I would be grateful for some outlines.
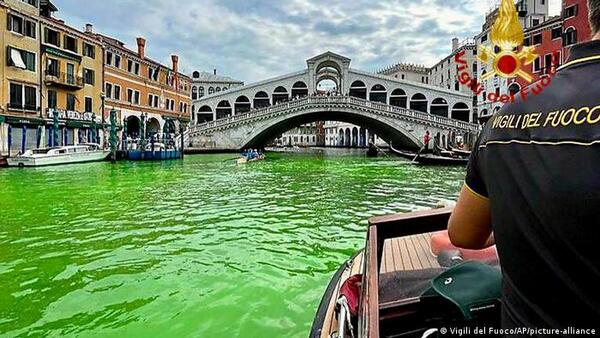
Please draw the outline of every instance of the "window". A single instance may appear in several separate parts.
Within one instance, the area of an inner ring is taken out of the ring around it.
[[[85,97],[85,111],[86,113],[90,113],[93,112],[93,99],[90,97]]]
[[[576,16],[578,12],[578,5],[574,5],[565,9],[564,10],[564,14],[563,16],[565,19]]]
[[[46,43],[53,45],[57,47],[60,47],[60,33],[51,29],[47,28],[46,27],[44,31],[45,33],[45,37],[44,39]]]
[[[76,53],[78,52],[77,39],[73,37],[66,35],[65,34],[64,41],[64,48],[68,50]]]
[[[108,51],[106,53],[106,64],[111,65],[113,64],[113,53],[112,53]]]
[[[192,100],[196,100],[198,97],[198,92],[197,87],[193,87],[192,90]]]
[[[563,45],[566,46],[572,45],[577,43],[577,30],[572,27],[570,27],[565,31],[563,39]]]
[[[538,45],[542,43],[542,34],[540,33],[541,34],[534,35],[533,38],[533,45]]]
[[[481,41],[482,43],[487,41],[488,37],[486,33],[485,36],[484,34],[481,38]]]
[[[110,83],[105,83],[105,92],[106,98],[112,99],[113,85]]]
[[[66,110],[73,111],[75,111],[75,103],[76,99],[74,94],[67,93],[67,103]]]
[[[37,87],[30,86],[14,83],[10,83],[9,89],[10,91],[10,97],[9,108],[29,110],[33,111],[37,110]]]
[[[95,72],[92,70],[84,68],[83,74],[84,76],[84,82],[85,84],[94,85],[95,83]]]
[[[90,58],[95,59],[95,46],[84,42],[83,47],[84,56],[86,56]]]
[[[57,78],[60,74],[60,64],[58,60],[48,58],[47,60],[48,64],[46,72],[46,75],[55,76],[57,76]]]
[[[10,14],[9,14],[7,18],[8,20],[8,30],[19,34],[24,35],[24,19],[20,17]]]
[[[128,72],[133,73],[139,76],[140,64],[131,60],[128,60],[127,64],[127,68]]]
[[[539,57],[535,59],[533,66],[533,72],[540,72],[541,68],[541,57]]]
[[[524,42],[524,46],[530,46],[531,44],[531,39],[532,38],[529,37],[525,38]]]
[[[36,38],[36,23],[32,21],[26,20],[25,21],[25,35],[32,38]]]
[[[36,54],[27,51],[16,49],[17,48],[8,47],[7,49],[9,58],[8,56],[9,66],[10,66],[30,71],[35,72],[36,70]]]
[[[121,68],[121,56],[117,55],[114,55],[114,62],[113,66],[117,68]]]
[[[132,89],[128,89],[127,92],[127,102],[128,102],[132,104],[139,105],[140,103],[140,92]]]
[[[208,95],[210,95],[214,94],[214,89],[213,87],[209,87],[208,91]]]
[[[559,27],[552,29],[551,36],[552,34],[552,40],[557,39],[562,37],[562,27]]]
[[[157,95],[149,94],[148,99],[148,106],[156,108],[158,108],[159,101],[159,97]]]
[[[30,5],[37,8],[38,6],[38,0],[21,0],[21,1]]]
[[[532,19],[532,26],[538,26],[540,24],[540,20],[538,19]]]
[[[113,99],[118,100],[122,99],[121,98],[121,87],[118,85],[114,85],[114,88]]]
[[[57,108],[57,92],[52,90],[48,90],[48,108],[52,108],[55,109]]]

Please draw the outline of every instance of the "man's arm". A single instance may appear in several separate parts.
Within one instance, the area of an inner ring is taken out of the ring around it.
[[[449,220],[448,229],[450,239],[452,244],[460,248],[476,250],[482,249],[494,245],[494,241],[492,233],[490,204],[487,198],[478,194],[465,185],[462,189],[456,206]]]

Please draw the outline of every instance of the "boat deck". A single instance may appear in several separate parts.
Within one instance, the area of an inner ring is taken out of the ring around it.
[[[385,241],[381,267],[381,273],[385,273],[397,271],[409,271],[440,267],[431,251],[430,241],[433,233],[428,233],[405,237],[390,239]],[[343,273],[336,286],[333,296],[330,300],[327,313],[321,333],[321,338],[329,338],[332,333],[337,331],[338,325],[337,321],[334,315],[336,302],[339,297],[339,290],[341,287],[341,283],[353,275],[362,273],[363,257],[363,252],[360,252],[349,265],[349,266]]]
[[[407,237],[390,239],[384,242],[384,250],[382,260],[381,273],[385,273],[397,271],[409,271],[440,267],[436,258],[432,253],[430,243],[432,233],[427,233]]]

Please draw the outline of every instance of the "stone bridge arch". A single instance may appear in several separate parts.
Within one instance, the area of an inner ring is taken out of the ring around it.
[[[349,123],[371,131],[386,141],[390,141],[404,149],[420,149],[423,145],[420,139],[411,133],[406,127],[406,125],[395,120],[366,112],[353,109],[343,108],[338,108],[334,110],[326,108],[322,109],[318,108],[303,110],[277,117],[268,121],[268,123],[251,130],[239,143],[240,149],[249,148],[260,148],[287,131],[295,127],[306,124],[319,121],[337,121]]]

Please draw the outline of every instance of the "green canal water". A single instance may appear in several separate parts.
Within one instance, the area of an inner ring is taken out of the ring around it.
[[[230,155],[207,155],[189,156],[183,161],[156,163],[99,163],[32,169],[0,169],[0,336],[14,337],[307,337],[319,301],[333,273],[347,258],[364,245],[366,221],[371,216],[429,208],[440,200],[456,198],[464,175],[464,168],[421,168],[398,158],[367,159],[362,152],[328,151],[324,154],[270,154],[267,161],[237,167]]]

